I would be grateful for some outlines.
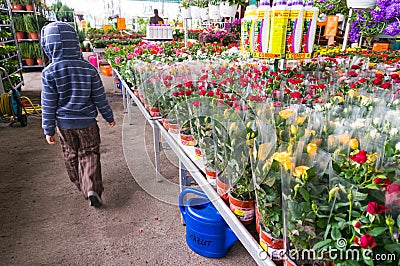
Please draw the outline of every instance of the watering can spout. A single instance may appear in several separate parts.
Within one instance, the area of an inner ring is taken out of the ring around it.
[[[226,233],[225,244],[225,248],[228,249],[234,244],[238,241],[238,239],[234,232],[228,227],[227,229],[226,227]]]

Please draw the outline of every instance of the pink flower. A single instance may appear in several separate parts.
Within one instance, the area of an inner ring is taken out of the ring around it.
[[[387,193],[390,194],[395,193],[399,194],[400,192],[400,184],[394,183],[391,184],[385,187]]]

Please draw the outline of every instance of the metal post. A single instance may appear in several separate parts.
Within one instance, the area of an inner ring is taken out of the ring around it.
[[[342,50],[343,52],[346,48],[349,35],[350,28],[351,24],[350,26],[350,20],[352,16],[353,12],[353,9],[351,8],[349,8],[349,16],[347,21],[346,26],[345,34],[343,42]]]
[[[158,127],[155,123],[154,121],[150,121],[153,131],[154,150],[155,161],[156,175],[156,180],[157,182],[161,182],[162,181],[161,177],[160,168],[160,131]]]

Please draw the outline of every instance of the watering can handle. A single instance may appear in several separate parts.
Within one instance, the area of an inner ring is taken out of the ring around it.
[[[183,190],[179,195],[178,201],[181,212],[183,217],[185,217],[186,213],[184,202],[183,203],[185,195],[189,193],[197,194],[198,195],[207,198],[206,194],[202,191],[192,188],[187,188]]]

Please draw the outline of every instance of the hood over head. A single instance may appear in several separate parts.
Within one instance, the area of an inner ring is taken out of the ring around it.
[[[83,58],[80,50],[79,39],[76,30],[72,26],[67,23],[63,22],[54,22],[49,24],[42,28],[41,35],[41,44],[45,53],[54,61],[65,59],[79,59]]]

